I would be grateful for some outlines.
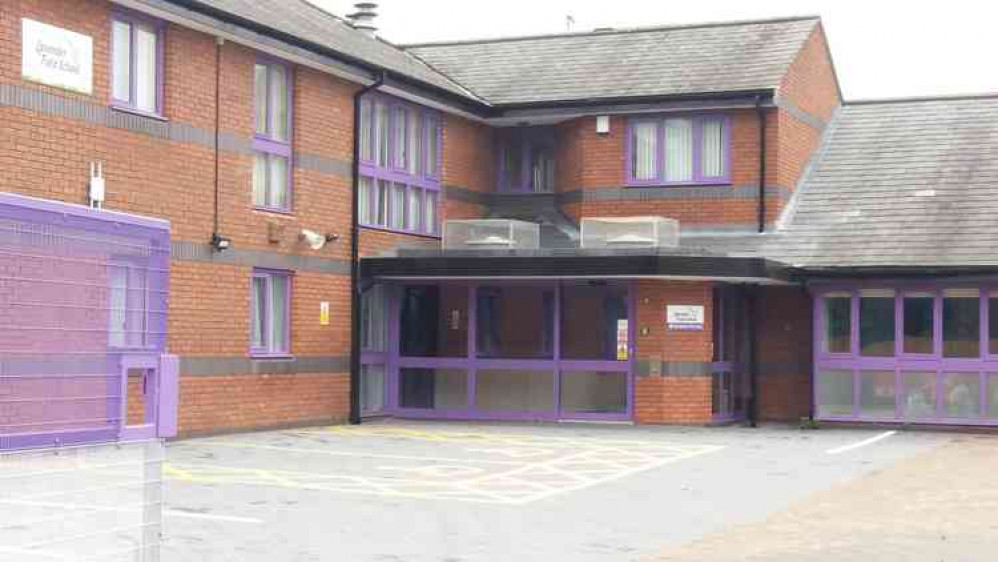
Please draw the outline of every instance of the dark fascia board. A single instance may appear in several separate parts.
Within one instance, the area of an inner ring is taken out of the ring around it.
[[[754,257],[649,255],[557,256],[533,256],[490,254],[470,256],[426,256],[362,258],[361,263],[362,278],[514,278],[627,277],[632,278],[669,276],[674,277],[771,280],[781,282],[797,282],[784,265],[767,259]]]
[[[973,277],[982,278],[993,278],[998,275],[998,265],[992,266],[873,266],[806,268],[789,268],[789,273],[793,276],[805,280],[810,283],[829,281],[860,280],[868,280],[876,278],[906,279],[921,279],[954,277],[969,278]]]
[[[277,30],[259,23],[204,4],[195,0],[161,0],[226,23],[232,24],[278,40],[293,46],[334,58],[359,69],[370,76],[373,81],[377,75],[385,75],[392,82],[414,92],[483,117],[494,115],[494,110],[486,104],[477,102],[441,88],[409,78],[377,65],[302,39],[291,34]]]
[[[627,101],[616,103],[601,103],[585,106],[546,107],[542,106],[504,110],[490,121],[494,123],[506,123],[540,121],[546,120],[555,122],[583,116],[600,115],[635,115],[667,112],[671,113],[709,111],[719,111],[737,109],[750,109],[760,105],[765,108],[775,107],[773,94],[770,93],[762,97],[756,94],[715,98],[700,96],[694,98],[678,100],[661,99],[641,102]]]
[[[532,109],[590,109],[603,106],[653,104],[689,102],[743,101],[747,99],[759,99],[761,103],[772,103],[775,93],[775,88],[768,88],[755,90],[739,90],[712,92],[643,96],[626,96],[574,99],[506,104],[494,104],[495,109],[504,112]]]

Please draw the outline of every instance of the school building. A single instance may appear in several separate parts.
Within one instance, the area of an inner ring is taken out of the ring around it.
[[[301,0],[7,0],[0,5],[0,381],[12,401],[24,390],[13,378],[82,372],[84,361],[68,358],[97,337],[101,361],[85,363],[87,371],[124,376],[138,364],[151,373],[163,367],[149,356],[176,355],[178,426],[181,435],[363,420],[371,416],[505,420],[603,420],[647,424],[701,424],[796,419],[971,425],[998,425],[998,222],[998,97],[984,96],[844,102],[820,17],[806,17],[623,29],[397,46],[378,36],[373,5],[342,19]],[[32,261],[95,265],[84,282]],[[92,236],[61,229],[82,220],[99,222]],[[0,434],[18,433],[16,418],[0,416]],[[126,234],[152,228],[140,249]],[[76,241],[49,253],[49,236]]]

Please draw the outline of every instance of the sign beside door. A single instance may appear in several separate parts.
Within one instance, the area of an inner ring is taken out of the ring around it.
[[[328,326],[330,323],[330,306],[328,301],[320,301],[320,311],[319,322],[320,326]]]
[[[667,305],[666,310],[666,322],[669,330],[704,330],[704,307],[701,305]]]
[[[628,345],[629,336],[628,329],[628,319],[618,319],[617,324],[617,330],[616,355],[618,361],[627,361],[629,356]]]

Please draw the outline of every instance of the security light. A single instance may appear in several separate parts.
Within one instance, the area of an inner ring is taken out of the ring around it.
[[[218,232],[213,233],[210,243],[214,250],[220,252],[230,249],[231,245],[231,239],[221,236]]]
[[[320,234],[311,230],[303,229],[299,235],[299,239],[304,242],[313,250],[319,251],[324,247],[326,243],[334,241],[338,239],[338,235],[334,234]]]

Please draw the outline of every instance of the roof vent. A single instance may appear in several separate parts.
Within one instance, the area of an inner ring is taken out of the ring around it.
[[[539,225],[531,222],[503,219],[479,219],[475,220],[456,220],[446,221],[444,225],[443,244],[444,249],[453,250],[538,249],[540,241]]]
[[[612,27],[599,27],[593,29],[594,34],[595,33],[606,33],[615,31],[616,30]]]
[[[379,6],[372,2],[361,2],[355,4],[356,12],[347,16],[351,21],[352,25],[358,30],[371,37],[375,37],[378,28],[373,24],[377,14],[374,10]]]
[[[581,222],[581,247],[595,249],[675,247],[679,245],[679,224],[678,220],[661,217],[646,216],[644,217],[619,217],[583,218]]]

